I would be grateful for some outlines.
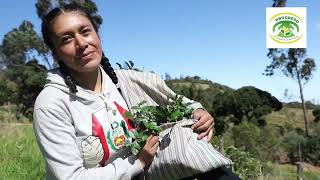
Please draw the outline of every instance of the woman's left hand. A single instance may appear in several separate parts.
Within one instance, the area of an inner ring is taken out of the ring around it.
[[[206,111],[203,109],[196,109],[193,113],[193,119],[197,120],[197,122],[191,126],[191,130],[192,128],[195,132],[199,133],[197,139],[200,140],[206,136],[207,136],[207,141],[209,142],[213,135],[214,120],[212,116]]]

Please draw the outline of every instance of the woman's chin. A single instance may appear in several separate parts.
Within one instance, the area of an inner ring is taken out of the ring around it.
[[[93,61],[90,61],[88,62],[86,64],[82,65],[79,65],[81,66],[77,69],[81,72],[91,72],[97,70],[100,66],[100,60],[99,62]]]

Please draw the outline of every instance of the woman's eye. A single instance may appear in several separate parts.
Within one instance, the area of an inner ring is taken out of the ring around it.
[[[86,35],[90,35],[89,34],[91,31],[91,29],[84,29],[82,32],[82,34]]]
[[[62,43],[66,43],[70,42],[72,38],[69,36],[64,36],[66,37],[62,37],[61,41]]]

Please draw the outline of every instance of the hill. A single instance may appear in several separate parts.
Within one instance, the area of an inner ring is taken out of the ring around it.
[[[301,108],[293,108],[289,106],[284,106],[280,111],[274,112],[266,116],[266,122],[267,120],[268,124],[273,125],[279,127],[283,127],[292,129],[295,128],[299,128],[303,130],[304,130],[305,126],[303,118],[303,112]],[[309,123],[313,122],[314,118],[313,113],[312,115],[312,110],[308,110],[307,114],[307,118]]]
[[[234,89],[224,85],[217,83],[215,83],[209,80],[204,80],[200,78],[197,76],[192,77],[186,76],[188,77],[178,79],[174,79],[166,80],[167,85],[173,89],[179,89],[179,87],[187,87],[196,86],[197,89],[205,90],[209,90],[209,89],[213,92],[230,92],[234,91]]]

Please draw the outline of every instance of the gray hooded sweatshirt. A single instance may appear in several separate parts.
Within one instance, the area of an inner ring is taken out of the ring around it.
[[[135,155],[131,154],[128,148],[123,147],[132,141],[128,135],[134,129],[129,120],[125,118],[124,113],[133,106],[144,100],[150,105],[165,105],[169,102],[167,96],[176,94],[169,88],[168,88],[163,80],[153,73],[147,72],[141,72],[130,70],[117,70],[116,72],[119,82],[119,86],[121,90],[121,94],[108,76],[101,67],[102,77],[102,89],[101,93],[96,93],[90,90],[77,86],[78,93],[71,93],[57,69],[50,71],[47,75],[46,84],[44,88],[38,96],[35,103],[33,121],[34,129],[37,141],[46,163],[46,178],[66,180],[83,179],[105,180],[114,179],[130,179],[143,172],[142,164]],[[183,97],[183,102],[190,102],[193,109],[202,108],[201,104]]]

